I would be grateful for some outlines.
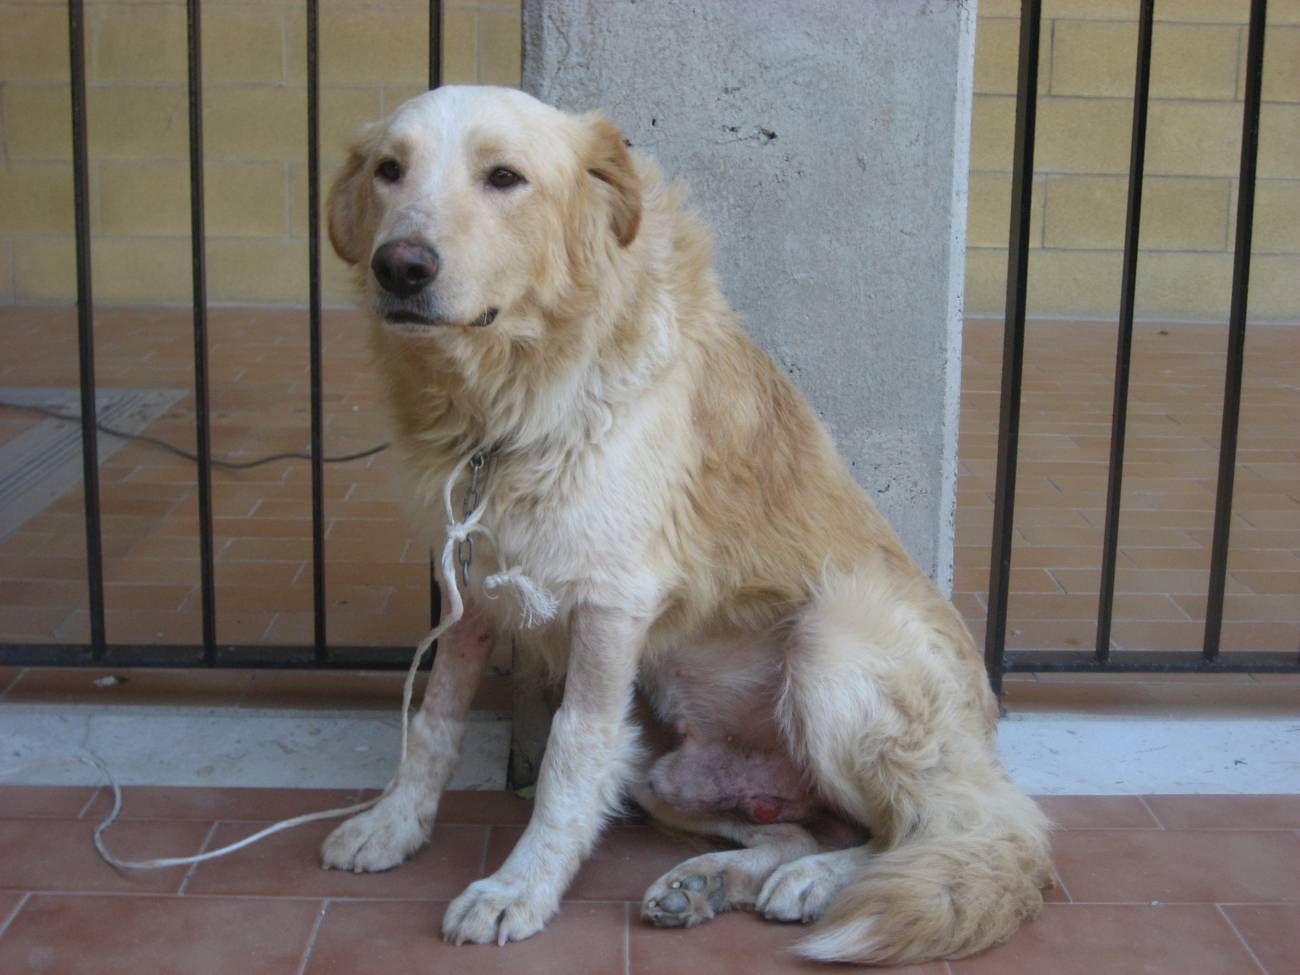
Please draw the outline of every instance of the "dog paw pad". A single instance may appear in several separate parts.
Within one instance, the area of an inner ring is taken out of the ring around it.
[[[642,917],[659,927],[690,927],[705,922],[728,908],[724,879],[721,874],[707,875],[697,873],[658,882],[648,891],[642,905]]]

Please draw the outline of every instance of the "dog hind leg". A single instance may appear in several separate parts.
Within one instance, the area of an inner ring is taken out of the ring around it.
[[[643,784],[631,788],[632,796],[653,819],[673,830],[719,837],[741,844],[744,849],[713,852],[690,858],[663,875],[646,890],[642,903],[642,918],[660,927],[693,927],[729,910],[752,910],[765,880],[781,865],[816,852],[820,847],[810,832],[796,823],[756,824],[726,815],[694,815],[677,811],[652,795]]]
[[[954,612],[926,580],[880,571],[828,580],[792,633],[781,717],[788,737],[821,793],[836,808],[871,830],[873,840],[854,863],[840,859],[839,889],[828,899],[823,918],[796,950],[816,960],[895,964],[964,956],[1001,942],[1042,908],[1041,888],[1051,884],[1047,818],[1011,781],[996,755],[992,700],[973,647]],[[794,865],[787,876],[771,877],[766,904],[775,913],[794,914],[792,905],[776,903],[780,887],[796,878]]]

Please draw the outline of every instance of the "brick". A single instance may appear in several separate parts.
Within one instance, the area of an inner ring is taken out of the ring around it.
[[[1157,98],[1233,99],[1238,74],[1239,30],[1234,26],[1188,24],[1161,24],[1154,29],[1152,39],[1151,96]],[[1136,33],[1129,49],[1136,58]]]
[[[1300,102],[1300,28],[1279,26],[1271,16],[1266,35],[1262,95],[1264,101]],[[1244,64],[1245,32],[1242,32],[1242,63]]]
[[[1263,178],[1277,177],[1300,178],[1300,153],[1295,150],[1300,144],[1300,104],[1275,104],[1264,104],[1261,108],[1258,171],[1258,177]],[[1240,129],[1240,118],[1237,114],[1237,124]]]
[[[1011,174],[973,173],[970,177],[967,234],[968,246],[1006,247],[1009,233],[1011,196]],[[1032,191],[1031,204],[1030,233],[1031,247],[1041,246],[1046,185],[1046,180],[1041,177],[1035,179]]]
[[[514,12],[481,12],[478,16],[478,79],[481,83],[517,87],[521,81],[522,42],[520,17]]]
[[[972,246],[966,251],[964,293],[964,310],[967,315],[1001,316],[1004,311],[1007,255],[1005,249],[987,248],[977,248]]]
[[[188,235],[190,227],[189,170],[187,164],[178,162],[171,164],[106,164],[100,166],[96,208],[99,218],[91,223],[94,232],[112,235],[171,236]]]
[[[1223,103],[1153,101],[1150,108],[1145,172],[1153,175],[1236,176],[1239,166],[1241,123],[1241,106]]]
[[[1030,255],[1028,302],[1032,315],[1072,315],[1084,317],[1108,317],[1118,308],[1121,263],[1121,254],[1117,251],[1072,252],[1067,251],[1038,251]]]
[[[0,116],[4,123],[4,151],[8,161],[39,160],[71,160],[70,101],[67,87],[43,86],[35,87],[4,85],[0,87]],[[52,124],[55,119],[63,120],[63,124]]]
[[[1076,173],[1128,173],[1131,109],[1125,102],[1106,99],[1049,97],[1040,101],[1034,165],[1041,171]],[[1150,127],[1154,130],[1158,106],[1165,103],[1152,103]],[[1151,164],[1149,147],[1148,172],[1157,171]],[[1006,150],[1009,156],[1012,146],[1008,143]]]
[[[37,8],[7,4],[0,11],[0,76],[6,81],[45,81],[66,80],[68,76],[67,16],[65,11],[57,8]]]
[[[1012,150],[1014,141],[1015,97],[1002,95],[975,94],[973,98],[972,108],[970,166],[973,171],[1010,171],[1012,164]]]
[[[69,237],[56,238],[21,238],[11,241],[12,257],[12,296],[19,301],[44,301],[67,298],[75,294],[75,258],[73,240]]]
[[[386,117],[407,101],[419,95],[426,93],[427,88],[423,86],[403,85],[399,86],[385,86],[381,91],[381,114]],[[447,80],[445,84],[456,84],[461,83]],[[445,70],[443,78],[448,78]]]
[[[1112,96],[1131,96],[1133,89],[1133,76],[1137,30],[1135,21],[1119,22],[1058,21],[1053,26],[1051,45],[1053,50],[1050,91],[1056,95]]]
[[[342,163],[358,129],[364,124],[382,118],[380,90],[372,88],[358,89],[336,88],[323,90],[321,98],[321,119],[320,123],[321,157],[323,162]]]
[[[293,303],[304,303],[308,294],[306,241],[241,238],[216,238],[208,242],[208,270],[209,290],[213,301]]]
[[[1226,246],[1229,229],[1227,214],[1231,183],[1225,180],[1177,179],[1147,177],[1144,184],[1141,231],[1141,247],[1160,249],[1213,250]]]
[[[443,23],[442,62],[443,79],[445,83],[458,84],[474,83],[478,78],[478,40],[477,36],[478,20],[474,12],[466,10],[449,10],[444,12]]]
[[[1048,0],[1043,5],[1043,15],[1045,19],[1078,18],[1093,18],[1110,20],[1132,18],[1134,14],[1133,5],[1125,0]]]
[[[12,302],[15,298],[14,287],[14,269],[13,246],[10,240],[0,238],[0,303]]]
[[[428,77],[427,45],[428,41],[427,8],[387,9],[381,8],[327,10],[321,18],[320,45],[320,69],[322,84],[392,83],[417,82]]]
[[[187,96],[184,88],[142,87],[90,88],[87,97],[89,152],[93,159],[137,160],[188,159]]]
[[[217,88],[206,93],[204,110],[205,152],[212,159],[234,161],[294,160],[305,158],[307,126],[305,90],[296,88],[254,88]],[[327,93],[322,92],[322,118]]]
[[[1069,248],[1114,249],[1123,245],[1127,194],[1127,179],[1120,176],[1060,176],[1050,179],[1047,188],[1047,214],[1044,222],[1043,241],[1047,247]]]
[[[183,82],[187,76],[187,29],[184,9],[172,7],[112,5],[96,10],[91,21],[88,41],[92,55],[88,68],[88,79],[99,82],[135,82],[158,81]]]
[[[1297,272],[1297,256],[1293,253],[1280,255],[1256,255],[1252,257],[1250,279],[1249,309],[1252,320],[1273,321],[1293,323],[1300,319],[1300,290],[1296,288]]]
[[[1019,14],[1014,18],[999,18],[980,16],[977,23],[974,77],[974,91],[981,94],[1014,94],[1017,90],[1019,50]],[[1050,79],[1051,43],[1040,43],[1039,95],[1046,93]]]
[[[15,234],[54,234],[69,233],[74,223],[71,165],[57,164],[16,164],[0,168],[0,233]]]
[[[1178,2],[1157,5],[1155,14],[1157,22],[1166,21],[1232,23],[1245,24],[1248,18],[1249,7],[1240,0],[1178,0]],[[1101,19],[1105,20],[1134,18],[1136,8],[1130,0],[1047,0],[1043,5],[1043,18]],[[1300,16],[1300,3],[1295,0],[1271,0],[1268,11],[1270,25],[1277,23],[1294,23]],[[983,0],[979,7],[980,15],[1019,16],[1020,0]]]
[[[281,83],[285,78],[283,13],[277,10],[227,9],[218,6],[204,10],[202,23],[203,45],[203,70],[205,82],[264,82]]]
[[[306,238],[308,234],[308,193],[307,168],[305,164],[293,163],[288,168],[288,186],[290,217],[290,232],[293,236]],[[326,227],[327,216],[325,210],[327,196],[334,177],[340,167],[336,164],[325,163],[321,165],[320,182],[321,229],[323,234]],[[332,253],[332,249],[326,243],[325,250]]]
[[[209,234],[219,236],[281,236],[287,231],[287,178],[283,165],[249,163],[245,164],[209,164],[205,171],[206,230]]]
[[[120,238],[95,240],[92,245],[92,267],[94,278],[94,294],[97,301],[122,303],[129,302],[188,302],[191,297],[192,276],[189,248],[166,238]]]
[[[329,247],[324,247],[322,259],[322,294],[324,300],[335,306],[356,307],[362,300],[359,294],[354,270],[339,259]]]
[[[1137,276],[1136,313],[1139,317],[1215,318],[1226,317],[1231,288],[1232,254],[1215,254],[1162,252],[1144,252],[1139,255]],[[1255,272],[1252,263],[1252,300],[1254,296]]]

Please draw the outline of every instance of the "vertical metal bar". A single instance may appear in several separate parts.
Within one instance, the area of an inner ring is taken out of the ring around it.
[[[1219,655],[1231,519],[1243,369],[1259,126],[1266,13],[1266,0],[1252,0],[1248,36],[1237,218],[1218,479],[1203,649],[1205,659],[1214,661]]]
[[[442,37],[442,7],[441,0],[430,0],[429,11],[428,86],[431,91],[442,85],[442,58],[441,53]],[[440,623],[441,605],[440,591],[437,579],[437,561],[431,551],[429,576],[430,580],[430,617],[431,627],[435,627]]]
[[[1147,125],[1154,0],[1141,0],[1130,155],[1126,225],[1114,383],[1108,481],[1096,641],[1096,659],[1103,664],[1109,660],[1125,443],[1136,279],[1142,198],[1146,131]]]
[[[428,86],[430,90],[436,89],[442,85],[442,60],[441,53],[442,37],[442,7],[441,0],[430,0],[429,11]]]
[[[1012,540],[1023,358],[1037,88],[1041,23],[1041,0],[1022,0],[1012,193],[1010,224],[995,504],[984,660],[994,692],[1001,697]]]
[[[82,0],[69,0],[70,91],[74,188],[74,231],[75,235],[81,431],[90,637],[93,660],[102,660],[106,647],[102,547],[98,469],[96,392],[94,363],[93,302],[89,216],[88,166],[85,69],[84,6]]]
[[[215,601],[208,362],[207,357],[207,304],[205,250],[204,174],[202,116],[201,26],[199,0],[187,0],[190,185],[194,361],[201,579],[203,659],[209,667],[216,664]]]
[[[309,289],[310,293],[309,330],[311,438],[311,488],[312,510],[314,638],[314,649],[317,663],[327,659],[323,497],[323,448],[320,236],[319,161],[319,131],[318,0],[307,0],[307,67],[309,238]]]

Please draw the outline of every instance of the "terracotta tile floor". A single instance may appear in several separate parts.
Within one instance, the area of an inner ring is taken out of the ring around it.
[[[0,971],[79,973],[373,973],[408,971],[479,973],[636,973],[817,971],[786,953],[799,929],[732,914],[691,932],[658,930],[641,924],[636,909],[643,889],[664,870],[698,849],[630,818],[613,826],[572,887],[561,915],[540,937],[505,948],[450,948],[435,936],[447,900],[502,859],[529,813],[529,804],[507,793],[455,793],[444,802],[433,844],[395,873],[360,876],[319,871],[315,851],[327,825],[299,828],[217,861],[167,871],[120,875],[96,859],[89,836],[106,803],[104,793],[88,788],[0,785]],[[929,975],[1049,973],[1177,975],[1290,975],[1300,964],[1300,796],[1060,797],[1041,800],[1060,827],[1054,844],[1060,884],[1041,917],[1004,946],[967,960],[901,969]],[[355,794],[307,790],[127,788],[128,820],[114,825],[108,835],[111,848],[126,856],[181,854],[219,846],[271,819],[348,800]]]
[[[1117,649],[1197,649],[1201,640],[1219,434],[1224,328],[1204,325],[1137,326],[1113,640]],[[1020,471],[1008,643],[1015,648],[1088,648],[1094,640],[1113,365],[1113,326],[1081,323],[1033,323],[1027,334]],[[1300,641],[1300,326],[1258,327],[1249,332],[1224,633],[1224,649],[1295,649]],[[194,465],[143,444],[130,444],[101,466],[108,636],[114,642],[196,642],[200,636]],[[309,467],[291,461],[242,472],[214,471],[218,640],[233,643],[304,643],[311,638]],[[422,636],[429,612],[426,556],[392,502],[389,454],[325,468],[329,640],[336,644],[408,646]],[[239,458],[306,447],[309,434],[305,312],[288,310],[213,309],[210,324],[214,452]],[[82,641],[86,636],[81,493],[77,489],[52,504],[0,544],[0,641]],[[1000,366],[1000,324],[973,320],[967,328],[964,353],[955,599],[978,637],[984,628]],[[192,345],[188,312],[174,309],[101,309],[97,314],[97,376],[100,387],[191,387]],[[359,314],[333,311],[325,315],[326,451],[347,453],[383,440],[383,424]],[[75,326],[67,308],[0,308],[0,333],[7,353],[0,365],[0,386],[76,386]],[[192,396],[150,426],[149,433],[193,446]],[[39,420],[29,413],[0,409],[0,443]]]
[[[1112,641],[1113,649],[1192,650],[1201,649],[1220,436],[1226,330],[1218,325],[1137,325],[1133,349]],[[1009,648],[1090,648],[1094,647],[1108,466],[1115,344],[1113,325],[1036,322],[1027,328],[1008,637]],[[1248,332],[1223,630],[1223,650],[1296,649],[1300,644],[1300,385],[1300,326],[1258,327]],[[985,619],[997,441],[1002,323],[971,320],[966,328],[963,361],[955,597],[977,637],[982,638]]]

